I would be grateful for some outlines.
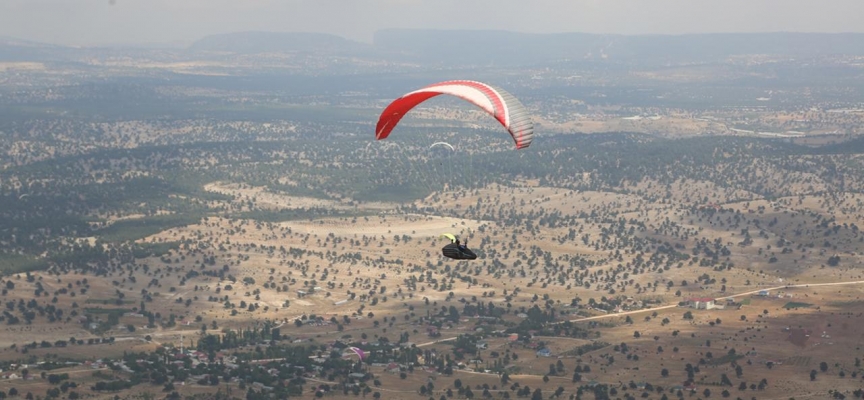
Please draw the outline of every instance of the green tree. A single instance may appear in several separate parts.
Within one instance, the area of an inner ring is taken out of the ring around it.
[[[537,388],[533,393],[531,399],[532,400],[544,400],[542,392],[540,388]]]

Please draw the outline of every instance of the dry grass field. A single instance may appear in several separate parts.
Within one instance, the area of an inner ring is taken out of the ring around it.
[[[38,287],[57,308],[78,311],[77,316],[54,324],[38,318],[31,324],[2,325],[0,359],[20,360],[24,345],[73,337],[82,340],[113,336],[113,343],[26,349],[31,358],[57,357],[80,361],[119,356],[125,352],[152,351],[163,345],[192,346],[203,334],[244,328],[261,321],[274,321],[285,335],[326,343],[346,336],[376,338],[407,333],[416,346],[443,354],[453,352],[451,342],[433,343],[416,317],[437,313],[440,308],[485,301],[513,311],[491,326],[468,314],[439,328],[442,340],[479,332],[489,343],[475,358],[485,360],[479,365],[467,364],[449,377],[417,368],[404,379],[377,366],[368,369],[379,377],[384,398],[416,398],[419,386],[433,381],[436,393],[444,393],[458,379],[480,395],[485,383],[494,396],[517,382],[552,394],[560,385],[568,396],[589,382],[614,385],[645,382],[668,389],[688,381],[685,365],[699,366],[692,379],[700,396],[707,387],[717,397],[725,389],[734,395],[760,398],[823,398],[831,388],[857,388],[855,358],[862,358],[864,284],[815,286],[820,283],[851,282],[864,279],[857,268],[861,242],[850,236],[831,236],[844,247],[841,267],[826,267],[827,252],[822,230],[809,230],[814,216],[832,212],[838,223],[860,223],[860,196],[829,198],[808,196],[751,201],[747,192],[724,192],[697,182],[680,182],[694,199],[720,191],[716,206],[721,212],[694,211],[679,193],[674,201],[610,192],[572,191],[524,182],[514,187],[491,186],[483,190],[439,193],[417,202],[417,206],[456,210],[476,218],[391,213],[387,204],[369,204],[367,216],[269,222],[208,217],[195,224],[167,230],[141,240],[147,243],[181,242],[181,247],[161,257],[141,260],[133,267],[103,276],[37,273],[6,278],[15,287],[4,295],[3,302],[27,301]],[[582,306],[578,314],[560,315],[559,321],[572,320],[589,334],[585,338],[537,336],[516,342],[492,333],[521,323],[520,313],[533,307],[567,309],[576,298]],[[690,252],[698,242],[724,245],[733,249],[726,259],[735,267],[720,271],[702,266],[693,257],[658,268],[636,267],[659,242]],[[256,200],[259,207],[364,207],[289,196],[267,190],[214,184],[207,189]],[[462,236],[482,257],[472,262],[445,260],[439,255],[444,231]],[[722,298],[744,293],[724,310],[695,310],[677,305],[690,297]],[[175,320],[175,325],[147,327],[147,319],[136,315],[144,292],[152,296],[145,308]],[[123,309],[116,324],[98,332],[80,318],[89,314],[96,325],[107,318],[99,309]],[[506,353],[519,355],[507,365],[511,383],[503,386],[498,372],[484,372]],[[39,377],[31,381],[0,380],[0,388],[45,392]],[[553,226],[536,224],[543,215],[573,216],[569,225]],[[58,370],[81,376],[80,385],[92,380],[92,369],[75,366]],[[295,319],[311,315],[323,317],[321,325],[294,326]],[[534,218],[514,223],[501,213],[515,209]],[[587,303],[607,304],[606,299],[620,299],[619,310],[585,307]],[[764,390],[738,392],[739,383],[757,384],[766,378]],[[195,274],[212,267],[227,271],[225,278]],[[810,383],[808,374],[824,360],[829,366]],[[187,396],[205,389],[192,384],[177,390]],[[609,344],[577,355],[578,348],[597,342]],[[572,379],[577,367],[590,367],[576,384]],[[649,193],[655,185],[644,181],[635,187]],[[560,359],[564,369],[543,379]],[[803,244],[798,247],[776,244],[781,238]],[[541,346],[550,349],[550,357],[534,355]],[[755,296],[755,292],[772,287],[769,297]],[[735,387],[719,385],[724,373]],[[408,283],[424,276],[431,279],[415,285]],[[751,226],[763,222],[762,232]],[[738,225],[750,227],[746,236]]]

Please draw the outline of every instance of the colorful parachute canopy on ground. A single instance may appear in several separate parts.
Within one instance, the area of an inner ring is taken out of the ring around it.
[[[455,244],[456,239],[455,235],[454,235],[450,233],[445,233],[441,235],[440,238],[447,238],[451,240],[451,242],[454,242]]]
[[[397,99],[387,106],[380,116],[376,129],[376,140],[386,139],[405,114],[419,104],[431,98],[442,94],[446,94],[458,97],[476,105],[494,117],[499,123],[505,127],[512,137],[518,149],[528,148],[533,139],[533,124],[524,106],[514,96],[502,89],[480,82],[464,80],[456,80],[437,83],[415,91],[408,93]]]
[[[366,357],[366,353],[362,350],[358,348],[354,347],[349,347],[345,349],[345,354],[343,354],[348,356],[357,355],[360,361],[363,361]]]

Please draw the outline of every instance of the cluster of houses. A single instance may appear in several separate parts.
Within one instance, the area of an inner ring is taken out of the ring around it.
[[[686,306],[691,308],[708,310],[715,309],[724,309],[725,307],[740,306],[740,303],[736,303],[732,297],[717,299],[706,297],[695,297],[686,300]],[[770,297],[771,295],[769,290],[760,290],[754,295],[757,297]],[[784,295],[781,293],[776,295],[776,297],[794,297],[790,294]]]
[[[208,353],[192,349],[173,348],[170,354],[168,362],[182,369],[186,369],[191,359],[191,367],[212,362],[218,362],[226,368],[233,369],[239,368],[236,357],[224,352],[216,352],[212,361]],[[310,356],[313,365],[297,365],[286,359],[253,360],[249,364],[258,364],[260,368],[267,368],[263,365],[275,362],[281,363],[278,367],[269,367],[266,372],[273,377],[278,377],[283,370],[290,369],[296,370],[308,378],[315,378],[324,370],[321,365],[329,359],[325,357]],[[385,372],[397,374],[412,367],[417,368],[424,365],[426,361],[422,355],[416,359],[399,363],[392,361],[385,363],[376,363],[370,365],[383,367]],[[100,359],[93,361],[86,361],[82,363],[71,363],[77,365],[84,365],[94,369],[114,367],[129,373],[134,373],[133,369],[128,366],[124,360],[110,361]],[[12,364],[10,371],[0,371],[0,379],[34,379],[34,375],[23,376],[21,371],[29,366]],[[388,347],[399,347],[408,348],[413,347],[414,343],[365,342],[360,343],[370,350],[370,354]],[[275,389],[258,382],[252,384],[253,389],[261,391],[271,391]],[[332,341],[328,346],[330,350],[343,348],[344,344],[339,341]],[[146,367],[154,361],[143,359],[133,361],[139,366]],[[365,379],[367,374],[353,373],[351,377],[360,380]],[[207,375],[189,376],[193,380],[208,379]],[[434,367],[426,366],[427,373],[437,372]],[[436,350],[431,350],[432,358],[436,357]]]
[[[35,368],[44,363],[45,362],[39,362],[33,365],[27,364],[16,364],[14,363],[9,365],[9,369],[5,371],[0,370],[0,379],[13,380],[21,379],[28,380],[34,379],[33,374],[24,376],[22,370],[31,368]],[[101,359],[94,362],[87,361],[83,365],[93,366],[93,368],[103,368],[105,367]],[[70,366],[82,365],[82,363],[69,361],[64,363],[65,365]],[[39,374],[35,375],[39,377]]]
[[[732,297],[717,299],[706,297],[695,297],[686,300],[686,306],[691,308],[698,309],[712,310],[713,309],[723,309],[727,307],[736,306],[740,307],[741,303],[736,303]],[[760,297],[770,297],[771,295],[769,290],[760,290],[753,296]],[[776,297],[793,297],[792,294],[777,293]]]
[[[0,373],[0,378],[5,379],[14,380],[21,379],[21,375],[16,371],[7,371]]]

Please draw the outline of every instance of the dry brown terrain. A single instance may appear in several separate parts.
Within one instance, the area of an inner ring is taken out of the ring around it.
[[[205,324],[208,332],[243,328],[256,321],[277,321],[284,336],[313,337],[321,343],[347,335],[387,336],[407,331],[416,345],[447,354],[452,347],[448,342],[433,344],[413,318],[445,306],[484,301],[515,310],[503,320],[518,324],[518,310],[544,304],[563,309],[576,297],[583,303],[622,296],[631,323],[622,315],[589,308],[560,320],[583,320],[587,316],[600,325],[576,322],[593,333],[588,338],[534,337],[532,348],[492,336],[479,357],[491,363],[491,351],[517,353],[509,368],[511,380],[550,392],[561,385],[565,394],[576,393],[571,377],[575,366],[590,365],[582,380],[613,384],[643,381],[670,387],[686,381],[685,364],[700,365],[694,380],[700,394],[706,386],[718,395],[724,388],[713,385],[724,372],[734,382],[733,396],[739,383],[767,379],[768,387],[752,394],[768,400],[789,394],[817,398],[832,388],[854,388],[854,358],[861,357],[863,284],[772,290],[770,298],[754,297],[755,290],[793,285],[864,280],[858,269],[861,241],[839,238],[845,250],[841,267],[824,267],[828,254],[820,243],[783,253],[772,247],[782,237],[805,244],[823,237],[821,231],[806,232],[811,217],[832,210],[839,223],[860,223],[861,214],[851,207],[863,200],[857,195],[833,198],[807,196],[764,201],[739,200],[715,205],[728,211],[712,214],[621,193],[563,190],[525,182],[519,187],[494,187],[470,192],[445,192],[417,202],[418,206],[448,208],[475,215],[477,219],[386,213],[387,205],[370,205],[379,215],[271,223],[210,217],[195,224],[162,232],[143,241],[189,243],[165,256],[143,260],[131,271],[104,276],[34,274],[35,280],[28,283],[21,275],[7,279],[15,285],[3,301],[28,299],[39,282],[49,296],[65,287],[88,289],[76,296],[57,295],[57,308],[113,308],[121,292],[124,309],[137,309],[143,289],[153,296],[147,309],[176,316],[177,326],[148,328],[146,318],[123,315],[118,325],[98,335],[75,320],[52,324],[38,318],[31,324],[4,325],[0,341],[0,359],[18,360],[25,343],[114,336],[115,343],[29,350],[28,354],[39,358],[53,353],[79,361],[116,356],[126,351],[149,351],[164,345],[193,344]],[[626,243],[620,252],[608,247],[638,238],[668,241],[691,249],[695,240],[727,244],[735,250],[727,258],[736,267],[718,272],[690,261],[614,279],[642,255]],[[500,376],[469,365],[449,377],[417,370],[406,379],[381,372],[382,391],[391,398],[415,398],[416,388],[431,378],[442,391],[457,378],[473,386],[485,384],[501,389]],[[207,189],[255,200],[260,207],[349,207],[341,204],[289,196],[264,189],[213,184]],[[507,225],[489,215],[516,208],[525,215],[573,214],[576,226]],[[474,263],[446,260],[439,255],[444,231],[459,234],[484,255]],[[720,298],[741,292],[750,304],[719,310],[692,310],[693,320],[682,319],[685,309],[675,305],[690,297]],[[733,215],[766,222],[779,215],[781,221],[759,235],[751,226],[752,242],[742,247],[741,229],[729,227]],[[441,339],[475,332],[480,321],[467,314],[458,323],[441,326]],[[333,323],[295,328],[292,321],[304,315],[351,319],[341,332]],[[190,270],[204,270],[207,257],[228,268],[231,280],[201,275],[184,280]],[[639,221],[645,228],[629,233],[612,233],[602,215]],[[216,295],[260,306],[254,311],[232,309],[205,299]],[[713,362],[735,349],[745,374],[739,379],[728,362]],[[412,288],[406,282],[423,274],[451,284],[445,289],[427,283]],[[0,381],[0,390],[12,387],[38,391],[39,378],[31,382]],[[718,190],[705,184],[682,182],[695,198]],[[611,344],[579,356],[567,352],[596,340]],[[565,369],[546,384],[541,378],[560,357]],[[560,263],[559,267],[532,265],[535,252]],[[807,385],[809,371],[827,360],[830,368]],[[575,255],[592,264],[573,270],[562,263]],[[469,276],[472,281],[448,280],[445,266]],[[551,350],[552,358],[534,356],[539,341]],[[808,303],[806,308],[783,309],[788,302]],[[629,353],[614,352],[613,345],[627,343]],[[749,197],[744,193],[724,193],[728,199]],[[568,229],[579,229],[575,240],[566,239]],[[186,395],[200,389],[192,385],[179,390]],[[68,370],[89,377],[79,366]],[[646,182],[638,186],[649,192],[653,186]],[[493,267],[492,260],[499,260],[505,268]],[[659,374],[666,367],[668,378]]]

